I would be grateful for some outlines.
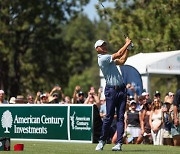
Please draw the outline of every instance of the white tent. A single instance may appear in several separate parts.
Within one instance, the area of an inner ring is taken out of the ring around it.
[[[150,91],[149,80],[149,76],[152,75],[158,74],[159,75],[161,74],[166,75],[180,75],[180,50],[176,50],[178,51],[161,52],[153,53],[140,53],[135,55],[128,58],[125,64],[128,65],[130,65],[137,69],[141,75],[142,76],[143,84],[144,89],[149,92]]]

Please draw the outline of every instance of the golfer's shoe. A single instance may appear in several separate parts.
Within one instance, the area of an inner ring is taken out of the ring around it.
[[[112,148],[112,151],[122,151],[122,144],[118,143]]]
[[[105,141],[100,140],[98,144],[99,145],[97,145],[95,150],[98,151],[103,150],[104,144],[105,146]]]

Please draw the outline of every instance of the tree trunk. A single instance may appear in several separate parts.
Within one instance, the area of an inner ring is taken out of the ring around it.
[[[180,87],[180,75],[178,75],[176,76],[177,82],[177,91]]]

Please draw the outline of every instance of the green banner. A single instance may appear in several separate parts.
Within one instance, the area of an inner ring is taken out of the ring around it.
[[[18,139],[28,139],[51,140],[65,140],[69,141],[73,140],[82,141],[92,141],[92,124],[93,118],[92,114],[93,110],[93,106],[71,105],[56,105],[1,105],[0,110],[0,137],[8,137]]]
[[[90,142],[92,139],[92,120],[92,106],[71,106],[70,111],[70,134],[71,140],[87,140],[87,138]]]

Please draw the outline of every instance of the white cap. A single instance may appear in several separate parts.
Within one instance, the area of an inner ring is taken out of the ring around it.
[[[96,40],[95,46],[94,44],[95,49],[99,46],[100,46],[104,43],[106,42],[102,40],[98,40],[97,42]]]
[[[3,94],[4,94],[4,91],[2,90],[0,90],[0,93]]]
[[[149,94],[146,92],[144,92],[140,95],[145,96]]]
[[[11,104],[15,104],[16,98],[15,97],[11,97],[9,103]]]
[[[41,99],[42,97],[46,97],[48,96],[44,93],[45,94],[41,94],[40,97]]]
[[[131,100],[130,102],[130,106],[132,103],[136,104],[136,101],[135,100]]]

